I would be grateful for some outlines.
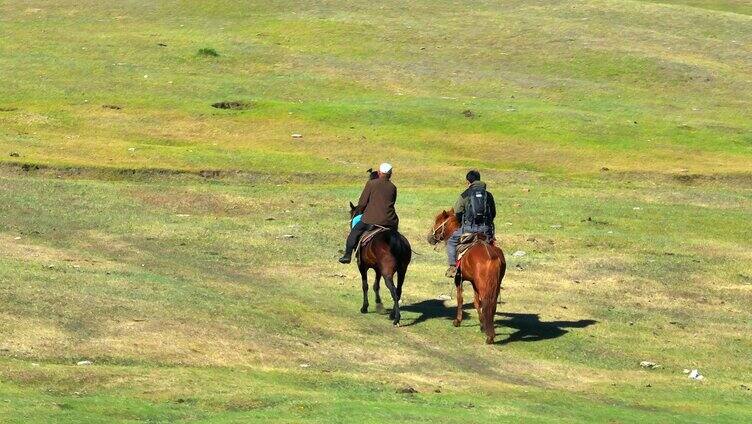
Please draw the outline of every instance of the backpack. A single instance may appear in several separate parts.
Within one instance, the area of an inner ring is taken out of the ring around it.
[[[466,212],[466,222],[472,225],[483,225],[487,224],[488,209],[487,200],[487,191],[483,188],[472,189],[468,194],[468,208]]]

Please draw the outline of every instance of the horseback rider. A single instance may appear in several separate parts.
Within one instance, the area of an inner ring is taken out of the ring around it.
[[[496,208],[494,199],[491,193],[487,191],[486,183],[481,181],[480,174],[477,170],[471,170],[466,174],[467,188],[460,196],[454,206],[454,210],[461,227],[454,232],[447,240],[447,254],[449,267],[446,272],[447,277],[454,278],[457,271],[457,248],[461,235],[467,233],[480,233],[485,235],[486,239],[490,242],[494,239],[494,219],[496,215]]]
[[[397,194],[396,186],[390,181],[392,174],[392,165],[383,162],[378,168],[378,178],[370,179],[366,184],[361,194],[358,204],[355,208],[353,215],[363,214],[360,222],[353,226],[347,240],[344,255],[339,259],[340,263],[346,264],[351,262],[352,253],[364,232],[368,231],[377,225],[397,230],[399,222],[395,209],[395,205]]]

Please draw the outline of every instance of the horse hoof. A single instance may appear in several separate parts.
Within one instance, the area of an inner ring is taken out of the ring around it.
[[[399,321],[396,322],[395,323],[394,321],[393,326],[397,328],[401,326],[400,325]]]
[[[455,327],[459,327],[460,325],[460,321],[456,319],[454,319],[453,322],[453,326]]]
[[[384,310],[383,305],[384,304],[378,303],[376,305],[376,311],[379,313],[383,313]]]
[[[487,337],[486,340],[486,344],[490,344],[488,345],[494,344],[494,337]]]
[[[368,308],[369,307],[365,306],[361,308],[360,311],[362,314],[366,314],[368,312]]]

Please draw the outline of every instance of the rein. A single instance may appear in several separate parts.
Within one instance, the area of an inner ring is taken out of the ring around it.
[[[440,239],[437,238],[436,235],[440,230],[442,233],[444,228],[448,222],[452,217],[453,216],[449,216],[438,226],[434,228],[432,235],[433,239],[437,241],[437,242],[441,242],[445,241],[444,238]]]

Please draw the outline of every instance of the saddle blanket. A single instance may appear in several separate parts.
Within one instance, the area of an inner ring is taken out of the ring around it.
[[[493,241],[488,242],[485,234],[477,233],[465,233],[460,236],[457,248],[457,266],[459,266],[460,261],[470,248],[477,244],[483,243],[487,243],[493,246]]]
[[[389,231],[389,228],[380,226],[375,226],[375,228],[371,230],[367,231],[362,235],[360,240],[356,248],[356,252],[355,253],[358,257],[361,247],[367,245],[373,238],[373,237],[382,232]]]

